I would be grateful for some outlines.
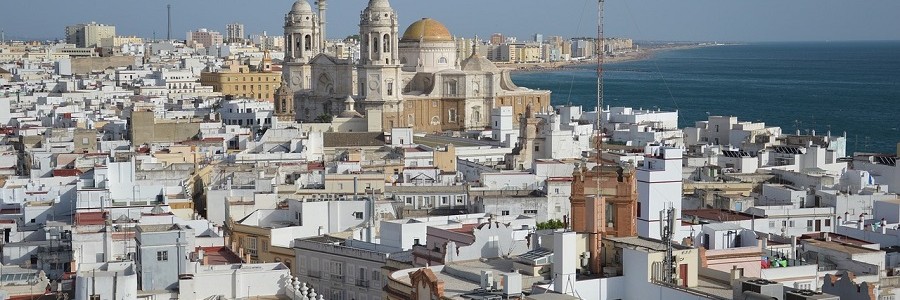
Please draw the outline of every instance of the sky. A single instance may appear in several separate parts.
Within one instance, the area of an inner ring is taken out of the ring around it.
[[[624,37],[647,41],[718,41],[727,42],[881,40],[900,40],[900,0],[772,0],[734,1],[716,0],[605,0],[605,32],[608,37]],[[266,32],[270,35],[280,35],[284,16],[295,0],[0,0],[0,30],[5,31],[7,39],[40,39],[63,38],[66,25],[93,21],[116,25],[118,35],[135,35],[151,39],[155,31],[158,38],[166,38],[166,4],[173,4],[173,38],[184,39],[187,32],[202,27],[224,33],[225,24],[235,22],[244,23],[247,35]],[[428,17],[442,21],[456,36],[488,38],[490,34],[497,32],[524,40],[529,39],[536,33],[569,37],[596,36],[596,0],[389,0],[399,16],[402,31],[415,20]],[[358,32],[359,13],[366,6],[367,0],[329,0],[328,17],[328,39],[342,38]]]

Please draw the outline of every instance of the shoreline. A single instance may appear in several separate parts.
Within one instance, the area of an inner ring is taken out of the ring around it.
[[[516,73],[541,72],[547,71],[562,70],[585,65],[596,65],[597,59],[591,59],[589,60],[552,62],[534,63],[496,63],[497,67],[502,69],[506,69]],[[670,45],[660,46],[629,52],[615,56],[605,58],[604,63],[609,64],[645,60],[653,57],[656,53],[664,51],[693,49],[705,47],[711,47],[716,45],[683,44],[678,45]]]

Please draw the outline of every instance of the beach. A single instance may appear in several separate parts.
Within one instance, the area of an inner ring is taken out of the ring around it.
[[[654,44],[652,46],[633,51],[621,53],[604,57],[604,63],[615,63],[642,60],[652,57],[656,53],[662,51],[685,49],[690,49],[711,46],[707,44]],[[597,64],[597,59],[587,59],[583,60],[579,60],[552,62],[530,63],[495,63],[498,68],[510,69],[514,72],[538,72],[548,70],[561,69],[592,64]]]

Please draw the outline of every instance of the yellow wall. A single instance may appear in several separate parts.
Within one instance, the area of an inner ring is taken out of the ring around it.
[[[290,268],[292,274],[296,274],[294,266],[295,255],[293,249],[271,245],[269,229],[238,224],[232,224],[231,229],[231,245],[234,251],[239,254],[244,252],[245,260],[250,246],[244,244],[247,237],[255,237],[257,240],[257,256],[250,258],[249,263],[262,263],[281,262]]]
[[[225,95],[270,101],[274,101],[276,90],[281,86],[281,74],[273,72],[251,72],[247,73],[233,72],[217,72],[213,73],[201,73],[201,85],[206,86],[212,86],[215,92],[220,92]]]

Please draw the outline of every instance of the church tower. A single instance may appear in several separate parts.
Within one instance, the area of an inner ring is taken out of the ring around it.
[[[274,108],[276,117],[279,121],[292,122],[296,120],[294,101],[294,94],[288,83],[283,80],[280,87],[276,90]]]
[[[401,67],[399,63],[398,33],[399,29],[397,16],[387,0],[370,0],[365,10],[360,15],[360,59],[358,71],[359,96],[363,99],[361,107],[368,115],[375,116],[382,115],[381,120],[370,120],[370,124],[382,127],[383,131],[395,127],[401,127],[406,125],[400,123],[399,117],[401,109]]]
[[[316,13],[314,13],[311,6],[307,0],[297,0],[293,5],[291,10],[285,17],[284,31],[285,49],[285,54],[283,72],[283,80],[288,83],[291,90],[296,91],[307,89],[310,87],[310,62],[320,51],[319,30],[319,26]]]

